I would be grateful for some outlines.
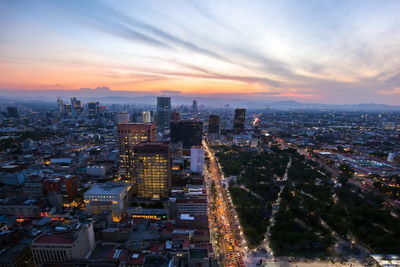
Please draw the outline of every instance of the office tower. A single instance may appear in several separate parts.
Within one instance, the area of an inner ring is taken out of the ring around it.
[[[171,98],[169,97],[157,97],[157,125],[159,129],[159,131],[163,131],[164,130],[169,129],[171,117]]]
[[[71,105],[69,104],[64,104],[64,114],[68,115],[68,116],[72,114],[72,112]]]
[[[120,112],[118,113],[117,114],[117,118],[116,116],[117,124],[125,124],[130,122],[129,117],[129,113],[125,112]]]
[[[238,108],[240,109],[235,109],[234,122],[233,131],[235,134],[239,134],[243,132],[244,129],[245,119],[246,110],[242,108]]]
[[[76,98],[76,97],[72,98],[71,99],[71,104],[72,114],[75,116],[79,115],[83,110],[81,101],[77,99]]]
[[[210,115],[209,118],[209,122],[208,133],[211,134],[217,134],[218,136],[220,129],[220,116],[216,115]]]
[[[78,260],[84,260],[87,255],[95,248],[95,240],[93,226],[92,222],[78,223],[57,227],[39,235],[32,242],[30,246],[33,255],[34,261],[37,266],[41,266],[46,263],[64,263],[65,261]]]
[[[57,101],[58,108],[58,112],[61,114],[63,114],[65,110],[63,109],[65,109],[64,105],[63,100],[62,100],[58,98]]]
[[[172,143],[182,142],[184,148],[189,148],[193,146],[202,146],[202,140],[203,122],[199,120],[195,119],[185,120],[175,121],[171,122],[171,130],[170,134]]]
[[[190,160],[190,170],[193,172],[199,173],[203,174],[204,162],[205,155],[204,154],[204,150],[201,148],[192,147],[191,149]]]
[[[134,146],[134,159],[135,169],[137,176],[138,196],[145,198],[163,198],[168,196],[171,185],[171,159],[170,144],[167,142],[149,142],[145,143],[141,143]]]
[[[85,212],[89,214],[101,214],[105,211],[107,212],[111,211],[113,221],[120,221],[120,220],[125,209],[129,205],[128,194],[129,188],[131,187],[123,183],[110,182],[94,184],[89,190],[84,193]]]
[[[177,121],[181,120],[181,116],[179,112],[173,111],[171,114],[171,120],[173,121]]]
[[[99,113],[99,102],[89,102],[87,105],[87,114],[89,118],[97,118]]]
[[[19,117],[18,116],[18,109],[15,107],[7,107],[7,113],[8,117],[15,118]]]
[[[192,112],[194,116],[195,114],[195,117],[198,113],[198,109],[197,100],[193,100],[192,108]]]
[[[117,131],[119,144],[120,162],[120,173],[123,178],[134,182],[133,161],[134,161],[133,154],[133,146],[141,142],[152,141],[156,141],[156,127],[154,123],[127,123],[123,124],[119,124],[117,127]]]
[[[152,111],[143,111],[142,114],[143,119],[143,123],[148,123],[153,122],[153,118],[152,118],[153,116]]]

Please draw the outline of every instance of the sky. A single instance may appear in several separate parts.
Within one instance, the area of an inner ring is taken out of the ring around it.
[[[157,95],[166,92],[173,95],[243,98],[250,99],[283,100],[289,99],[298,101],[341,104],[370,103],[400,104],[400,1],[378,0],[296,0],[271,1],[201,0],[197,1],[155,0],[115,1],[37,0],[33,1],[11,0],[0,0],[0,88],[12,90],[55,90],[106,87],[112,90],[139,92]]]

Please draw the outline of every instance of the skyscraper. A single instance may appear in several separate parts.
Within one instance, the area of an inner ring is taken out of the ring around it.
[[[193,100],[192,108],[192,112],[194,116],[197,116],[198,114],[198,109],[197,100]]]
[[[89,102],[87,105],[87,114],[89,118],[96,118],[98,117],[99,109],[99,102]]]
[[[239,134],[243,132],[245,123],[245,119],[246,109],[242,108],[237,108],[239,109],[235,109],[233,131],[235,134]]]
[[[63,100],[62,100],[58,98],[57,100],[58,110],[59,114],[63,114],[65,110],[65,109],[64,105]]]
[[[171,117],[171,98],[169,97],[157,97],[157,122],[159,130],[162,131],[166,129],[169,129]]]
[[[138,193],[138,197],[151,198],[161,198],[168,197],[169,191],[171,187],[171,159],[170,144],[167,142],[148,142],[144,143],[141,143],[134,146],[134,155],[135,169],[137,177]]]
[[[133,146],[141,142],[152,141],[156,141],[156,127],[154,123],[125,123],[117,125],[117,130],[119,143],[120,163],[120,173],[123,178],[132,182],[136,181],[135,180],[134,171],[134,165]]]
[[[191,119],[185,120],[175,121],[171,122],[171,132],[170,134],[172,143],[182,142],[184,148],[189,148],[193,146],[202,146],[202,140],[203,122],[197,119]]]
[[[209,122],[208,133],[211,134],[219,134],[220,128],[220,116],[216,115],[210,115],[209,118]]]
[[[71,98],[71,110],[73,115],[76,116],[80,114],[83,110],[81,100],[79,100],[75,97]]]

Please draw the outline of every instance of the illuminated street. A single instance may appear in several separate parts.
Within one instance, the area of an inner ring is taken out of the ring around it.
[[[243,235],[227,189],[223,187],[222,182],[223,178],[217,162],[211,150],[206,142],[202,142],[209,157],[209,166],[205,176],[209,203],[209,219],[210,229],[213,247],[219,262],[224,266],[245,266],[243,258],[247,253],[247,249]]]

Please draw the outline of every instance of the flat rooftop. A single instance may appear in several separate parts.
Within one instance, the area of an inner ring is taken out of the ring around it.
[[[70,234],[66,233],[55,233],[48,235],[44,234],[40,236],[36,239],[34,243],[41,244],[72,244],[74,241],[75,240]]]
[[[122,193],[122,192],[126,190],[127,186],[120,183],[107,182],[105,183],[99,183],[94,185],[88,190],[83,194],[85,195],[118,195]]]

